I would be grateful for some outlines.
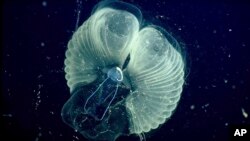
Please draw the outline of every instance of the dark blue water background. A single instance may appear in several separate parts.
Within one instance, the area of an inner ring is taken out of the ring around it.
[[[126,1],[141,8],[143,14],[146,19],[146,24],[157,24],[168,30],[181,44],[183,48],[183,54],[186,54],[187,70],[186,81],[180,102],[174,114],[171,119],[148,137],[147,141],[160,140],[176,141],[183,140],[190,140],[217,141],[228,140],[229,125],[250,124],[250,59],[249,55],[250,47],[250,3],[241,1],[196,1],[128,0]],[[10,140],[43,141],[68,141],[87,140],[62,122],[60,112],[63,105],[70,96],[64,75],[64,60],[67,43],[75,29],[77,18],[77,1],[67,1],[51,0],[37,1],[5,1],[2,5],[2,20],[1,68],[1,103],[0,114],[1,127],[0,140],[6,137]],[[83,0],[80,8],[81,12],[79,24],[88,18],[97,0]],[[139,140],[137,136],[119,138],[118,140]]]

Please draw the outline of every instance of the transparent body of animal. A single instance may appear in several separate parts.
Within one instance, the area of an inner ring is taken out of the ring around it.
[[[95,8],[92,15],[80,26],[69,41],[66,53],[65,68],[67,84],[70,90],[71,96],[63,106],[61,114],[64,122],[87,138],[97,140],[116,140],[119,136],[124,135],[136,134],[143,138],[144,133],[149,133],[152,129],[156,129],[162,124],[166,122],[176,108],[181,95],[184,79],[185,66],[178,42],[162,28],[153,25],[141,27],[142,16],[140,11],[136,6],[122,2],[112,1],[110,2],[101,2]]]
[[[123,79],[123,74],[120,68],[116,67],[109,69],[107,73],[107,77],[104,81],[100,83],[98,87],[87,99],[84,106],[84,110],[87,114],[91,114],[96,120],[102,120],[104,117],[110,106],[116,95],[118,90],[119,84]],[[101,116],[99,117],[97,113],[98,112],[102,113],[101,114]]]

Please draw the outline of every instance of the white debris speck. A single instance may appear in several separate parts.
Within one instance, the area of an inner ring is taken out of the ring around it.
[[[208,103],[204,105],[204,107],[208,107],[209,105],[209,103]]]
[[[12,114],[4,114],[1,116],[6,117],[12,117]]]
[[[46,59],[49,60],[52,58],[48,56],[47,57],[46,55]]]
[[[180,27],[177,29],[180,31],[183,29]]]
[[[208,108],[207,107],[211,104],[208,103],[204,105],[203,104],[202,109]]]
[[[50,111],[50,114],[54,115],[54,112],[52,111]]]
[[[38,88],[36,95],[37,96],[36,99],[35,106],[35,110],[38,110],[38,108],[41,103],[41,93],[39,89],[41,88]],[[35,93],[36,91],[37,90],[32,91]]]
[[[80,139],[76,136],[72,136],[77,140],[78,140]]]
[[[42,6],[46,7],[47,6],[47,2],[45,1],[43,1],[42,4]]]
[[[200,45],[197,45],[196,48],[199,49],[200,47]]]
[[[241,108],[242,113],[244,117],[244,118],[248,118],[248,112],[247,114],[244,108]]]
[[[215,30],[213,30],[213,33],[216,34],[218,32]]]
[[[36,77],[39,79],[44,75],[41,74]]]
[[[231,54],[228,54],[228,58],[232,57],[231,56]]]
[[[39,141],[39,140],[42,135],[42,134],[43,133],[39,132],[35,140],[35,141]]]
[[[192,110],[196,109],[195,108],[195,105],[191,105],[190,108]]]
[[[165,15],[156,15],[156,18],[159,18],[157,19],[162,18],[163,20],[164,16]]]
[[[227,79],[224,79],[224,82],[225,84],[229,82],[228,81]]]
[[[41,131],[38,135],[40,138],[42,135]]]
[[[231,28],[227,31],[232,32],[232,29]]]
[[[228,123],[225,123],[225,126],[228,126]]]
[[[41,42],[41,46],[44,47],[45,45],[45,43],[43,42]]]
[[[203,109],[204,109],[205,114],[207,112],[207,108],[209,105],[209,103],[206,104],[200,107]]]

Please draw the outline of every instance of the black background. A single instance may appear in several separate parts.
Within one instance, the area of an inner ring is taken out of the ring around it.
[[[250,106],[249,102],[250,84],[250,59],[249,55],[250,47],[250,2],[240,1],[207,1],[184,1],[140,0],[126,0],[132,4],[138,6],[141,10],[145,19],[145,24],[153,24],[160,25],[173,35],[182,45],[184,54],[186,55],[187,69],[186,81],[180,102],[174,114],[169,121],[151,134],[146,140],[167,140],[171,141],[188,140],[218,141],[229,140],[229,125],[245,125],[250,124]],[[80,24],[88,18],[94,5],[99,2],[95,0],[83,0],[81,6],[75,1],[55,0],[13,1],[2,1],[2,26],[1,31],[2,35],[1,52],[1,79],[0,140],[50,141],[55,140],[65,141],[74,140],[87,140],[62,122],[60,112],[63,105],[70,96],[64,75],[64,60],[67,43],[75,29],[77,18],[77,9],[81,9]],[[118,138],[118,140],[140,140],[135,136]],[[242,108],[248,115],[247,119],[243,115]],[[46,6],[42,5],[46,2]]]

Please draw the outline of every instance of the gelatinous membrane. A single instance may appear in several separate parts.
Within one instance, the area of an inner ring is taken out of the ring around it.
[[[140,29],[141,13],[139,9],[127,3],[113,1],[108,3],[102,2],[98,4],[93,13],[77,30],[68,44],[68,48],[66,52],[65,68],[67,84],[71,92],[71,96],[63,106],[61,114],[64,122],[79,132],[88,139],[101,140],[114,140],[122,135],[136,134],[141,135],[159,127],[159,125],[164,123],[172,114],[176,107],[180,98],[184,81],[184,61],[178,49],[180,48],[178,42],[169,34],[162,29],[156,26],[147,26]]]
[[[116,67],[109,69],[107,73],[107,77],[98,87],[87,99],[84,106],[84,111],[88,114],[92,115],[95,119],[96,120],[102,120],[104,117],[111,104],[115,97],[117,93],[119,84],[123,79],[123,75],[121,69],[117,67]]]

